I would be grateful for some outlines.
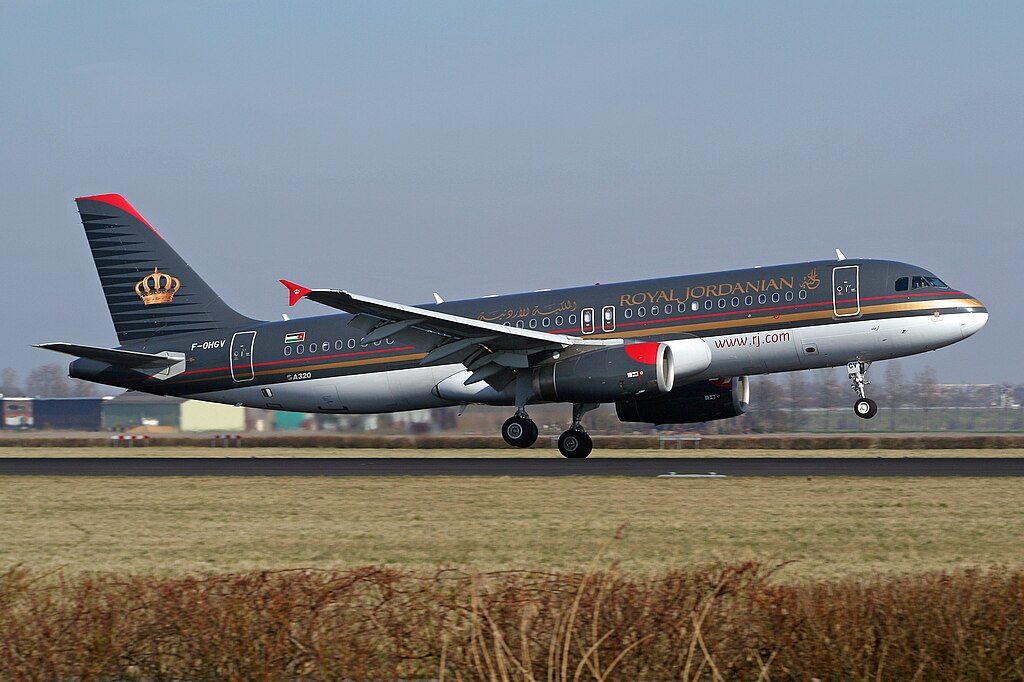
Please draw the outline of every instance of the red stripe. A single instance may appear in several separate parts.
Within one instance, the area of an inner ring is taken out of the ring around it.
[[[76,198],[76,202],[84,200],[95,201],[108,204],[128,213],[138,219],[148,227],[162,239],[162,235],[122,196],[118,194],[105,194]]]

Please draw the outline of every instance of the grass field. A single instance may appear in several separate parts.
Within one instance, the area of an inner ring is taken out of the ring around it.
[[[22,564],[30,568],[173,575],[300,567],[343,568],[374,564],[429,570],[444,565],[479,571],[502,569],[577,569],[585,567],[621,524],[628,524],[623,538],[611,545],[601,562],[619,561],[621,570],[645,574],[715,562],[757,558],[795,562],[780,572],[780,579],[829,578],[888,572],[905,573],[980,565],[1024,566],[1024,481],[1017,479],[626,479],[398,478],[390,479],[64,478],[0,477],[0,566]]]
[[[525,449],[500,448],[462,449],[420,448],[311,448],[277,447],[246,448],[242,447],[156,446],[124,447],[0,447],[0,457],[298,457],[349,458],[372,457],[400,458],[405,457],[428,459],[435,458],[501,458],[506,457],[561,458],[555,447],[536,447]],[[831,449],[809,450],[753,449],[677,449],[670,446],[664,449],[601,449],[599,440],[591,457],[627,458],[632,457],[923,457],[1024,457],[1024,449],[1014,448],[968,449]]]

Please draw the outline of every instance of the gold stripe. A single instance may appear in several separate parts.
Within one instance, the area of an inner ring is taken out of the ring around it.
[[[973,299],[933,299],[862,307],[860,315],[835,318],[833,308],[810,312],[782,314],[777,320],[774,316],[762,316],[728,320],[711,321],[629,331],[594,334],[587,337],[618,338],[631,338],[649,336],[657,334],[684,333],[707,330],[726,330],[738,327],[780,325],[798,321],[821,319],[859,319],[865,316],[893,312],[906,312],[927,309],[971,307],[983,307],[979,300]]]

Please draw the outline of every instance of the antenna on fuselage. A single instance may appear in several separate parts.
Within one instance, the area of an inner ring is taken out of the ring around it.
[[[841,261],[846,260],[846,256],[843,253],[839,248],[835,249],[837,260]]]

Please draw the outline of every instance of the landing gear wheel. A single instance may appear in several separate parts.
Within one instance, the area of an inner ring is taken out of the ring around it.
[[[877,414],[878,408],[876,402],[868,398],[862,398],[855,401],[854,410],[858,417],[865,419],[871,419]]]
[[[591,437],[581,429],[569,429],[561,434],[558,443],[558,448],[561,454],[567,458],[585,458],[592,452],[593,444]]]
[[[502,436],[507,444],[514,447],[527,448],[534,444],[538,438],[539,430],[535,423],[527,417],[513,416],[504,422],[502,429]]]

